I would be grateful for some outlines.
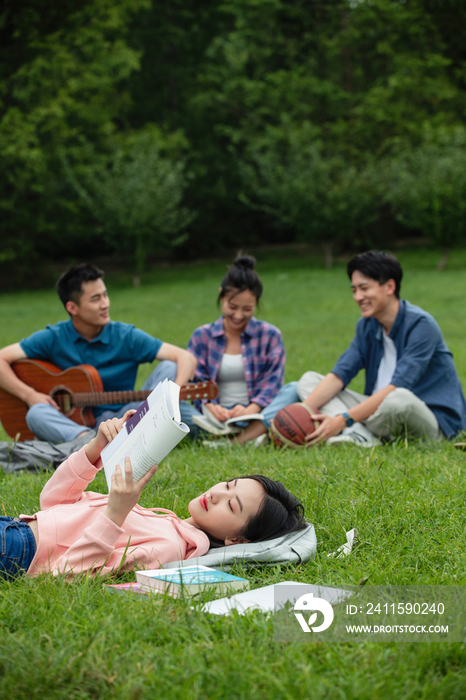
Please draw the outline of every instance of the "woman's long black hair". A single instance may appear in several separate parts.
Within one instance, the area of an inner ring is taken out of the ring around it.
[[[276,538],[286,534],[304,529],[307,525],[304,512],[304,507],[298,498],[289,492],[280,481],[275,481],[265,476],[259,475],[244,476],[239,479],[252,479],[260,483],[264,490],[264,496],[256,514],[250,518],[244,527],[237,535],[251,542],[259,542]],[[206,533],[209,538],[211,548],[226,546],[224,542],[213,537]]]

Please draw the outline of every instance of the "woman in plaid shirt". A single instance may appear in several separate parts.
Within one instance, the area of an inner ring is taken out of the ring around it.
[[[266,425],[279,409],[293,401],[296,391],[294,382],[288,391],[280,391],[280,406],[273,402],[283,385],[285,360],[285,351],[280,330],[271,324],[254,318],[255,309],[262,294],[262,283],[254,268],[256,260],[252,257],[239,255],[230,267],[221,283],[218,300],[223,315],[213,323],[203,325],[193,332],[187,348],[196,358],[198,363],[194,379],[198,381],[213,380],[219,384],[219,394],[216,400],[206,404],[202,413],[194,406],[186,402],[181,402],[182,420],[188,424],[195,435],[198,427],[217,434],[232,432],[227,427],[224,431],[210,417],[223,424],[229,418],[244,417],[244,421],[234,424],[240,428],[248,426],[248,416],[261,414],[260,425]],[[244,436],[240,435],[234,440],[241,444]]]

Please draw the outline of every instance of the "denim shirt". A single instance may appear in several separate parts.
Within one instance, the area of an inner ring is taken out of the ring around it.
[[[461,385],[454,364],[452,355],[444,340],[438,324],[430,314],[402,299],[395,322],[389,334],[395,345],[397,353],[396,368],[390,383],[397,387],[405,388],[411,391],[429,407],[435,415],[442,431],[448,438],[453,437],[461,430],[466,429],[466,405]],[[357,322],[355,336],[350,346],[341,356],[332,370],[343,382],[345,387],[362,368],[366,372],[365,394],[371,396],[376,382],[378,370],[383,354],[383,328],[375,318],[362,319]]]

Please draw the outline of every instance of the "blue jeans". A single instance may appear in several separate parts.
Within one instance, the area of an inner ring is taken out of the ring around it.
[[[7,517],[0,517],[0,578],[8,580],[15,578],[28,569],[34,557],[36,550],[36,542],[32,531],[28,524],[18,519]]]
[[[283,386],[270,404],[263,409],[261,413],[264,425],[268,428],[271,421],[279,410],[292,403],[300,402],[297,391],[297,382],[293,381]],[[206,433],[192,421],[193,415],[200,415],[200,413],[194,405],[187,401],[180,401],[181,420],[189,426],[192,437],[196,437],[201,433]],[[234,424],[241,428],[245,428],[250,423],[245,416],[245,420]]]
[[[77,424],[52,406],[40,403],[32,406],[27,412],[26,421],[31,431],[41,440],[58,443],[71,441],[90,428]],[[144,383],[142,389],[150,391],[161,381],[165,379],[175,380],[177,368],[176,363],[167,360],[159,363]],[[101,422],[114,417],[122,417],[128,409],[137,408],[141,402],[130,402],[118,410],[104,410],[96,419],[96,428]]]

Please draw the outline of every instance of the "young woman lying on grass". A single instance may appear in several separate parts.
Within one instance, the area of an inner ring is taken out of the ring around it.
[[[18,518],[0,517],[0,577],[12,578],[25,571],[31,576],[48,571],[54,574],[77,574],[88,571],[95,575],[135,568],[157,568],[166,562],[203,556],[212,545],[225,545],[268,540],[305,527],[303,505],[279,483],[262,476],[242,477],[217,484],[188,504],[190,517],[183,520],[168,510],[143,508],[137,504],[142,491],[156,472],[157,464],[139,481],[133,483],[130,459],[126,459],[124,479],[119,466],[112,477],[110,493],[106,495],[84,491],[102,466],[100,456],[102,449],[121,431],[124,421],[135,412],[131,410],[122,418],[114,418],[101,424],[95,437],[78,452],[71,455],[55,472],[42,491],[40,498],[41,510],[32,516],[23,515]]]

